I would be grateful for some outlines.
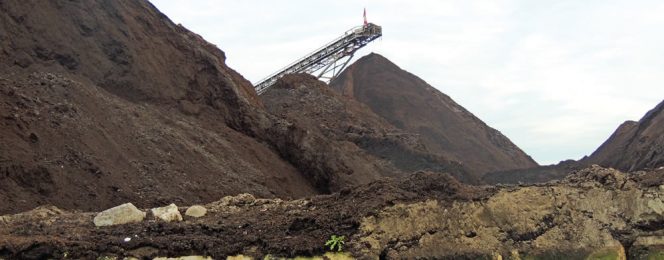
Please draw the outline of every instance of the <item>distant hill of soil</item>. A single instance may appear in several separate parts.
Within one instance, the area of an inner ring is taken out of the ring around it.
[[[487,125],[449,97],[416,76],[402,69],[381,55],[371,54],[358,60],[341,73],[339,77],[329,85],[343,95],[354,99],[366,105],[374,112],[396,127],[405,131],[419,134],[424,143],[433,152],[438,153],[452,160],[460,162],[475,175],[479,176],[487,172],[535,167],[537,163],[501,133]]]
[[[664,166],[664,100],[654,108],[648,112],[638,121],[627,121],[620,125],[612,135],[593,153],[583,162],[596,164],[607,167],[611,167],[625,171],[629,171],[649,169],[654,169]]]
[[[567,160],[554,165],[536,167],[523,169],[493,172],[484,176],[482,180],[488,184],[503,183],[539,183],[563,178],[573,171],[595,164],[605,167],[609,167],[628,172],[653,170],[664,166],[664,101],[645,114],[643,118],[638,121],[627,121],[620,125],[612,135],[592,154],[577,161],[573,160]]]
[[[478,183],[478,179],[471,175],[458,162],[447,160],[440,155],[430,152],[418,135],[406,132],[395,127],[379,116],[366,106],[354,100],[342,96],[331,89],[324,83],[307,74],[285,75],[276,84],[261,96],[267,111],[283,119],[303,127],[311,134],[317,134],[332,142],[336,143],[335,147],[344,147],[345,152],[343,156],[356,159],[356,163],[353,168],[353,175],[362,180],[354,183],[362,183],[383,176],[400,176],[406,173],[417,171],[430,171],[448,173],[467,183]]]

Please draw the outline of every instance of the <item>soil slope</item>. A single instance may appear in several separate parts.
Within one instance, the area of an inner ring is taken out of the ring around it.
[[[460,162],[474,174],[481,174],[492,171],[533,167],[537,165],[533,160],[497,130],[493,129],[455,102],[448,96],[440,92],[416,76],[403,70],[385,58],[377,54],[371,54],[360,59],[350,66],[334,81],[330,84],[335,90],[368,106],[377,114],[393,125],[403,130],[419,134],[427,147],[433,151],[446,157]]]
[[[646,169],[653,169],[659,167],[664,166],[664,101],[663,101],[647,113],[638,122],[632,121],[627,121],[619,126],[617,130],[591,155],[583,161],[597,164],[608,167],[612,167],[626,171],[630,171]]]
[[[297,197],[320,193],[300,170],[305,163],[295,164],[281,158],[289,154],[287,137],[296,133],[287,123],[266,116],[250,83],[225,65],[224,53],[195,34],[173,23],[146,1],[16,1],[0,1],[0,148],[0,212],[15,212],[48,203],[67,208],[98,210],[121,202],[132,201],[145,206],[156,205],[164,201],[177,201],[191,203],[211,201],[225,195],[249,192],[263,196]]]
[[[183,115],[175,109],[133,103],[109,93],[102,88],[70,79],[59,74],[35,72],[27,75],[17,74],[7,78],[0,77],[0,133],[0,147],[0,201],[0,212],[24,210],[43,204],[53,204],[60,207],[91,210],[106,207],[125,201],[132,201],[142,205],[154,205],[164,201],[193,202],[210,201],[220,196],[250,191],[265,196],[296,197],[317,193],[292,165],[285,162],[269,147],[222,124],[208,121],[217,117],[200,118]]]
[[[345,147],[347,152],[344,156],[355,158],[358,162],[353,168],[358,170],[353,174],[366,180],[372,180],[382,176],[396,176],[415,171],[430,171],[450,173],[462,181],[469,183],[477,183],[477,179],[473,178],[459,163],[451,161],[429,151],[417,134],[408,133],[393,126],[385,120],[371,111],[368,107],[354,100],[344,97],[330,89],[326,84],[307,74],[288,75],[281,79],[271,88],[261,96],[267,111],[281,118],[307,129],[310,134],[316,133],[336,143],[337,147]]]

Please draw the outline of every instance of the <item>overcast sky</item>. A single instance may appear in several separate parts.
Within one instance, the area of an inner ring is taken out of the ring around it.
[[[452,0],[406,1],[384,0],[290,1],[150,0],[153,4],[174,21],[201,35],[224,51],[229,65],[254,83],[342,34],[348,29],[362,24],[362,10],[366,7],[369,21],[383,26],[383,37],[357,53],[359,57],[371,52],[379,53],[448,95],[488,124],[500,131],[541,164],[550,164],[566,159],[578,159],[591,153],[625,120],[637,120],[664,99],[664,0]]]

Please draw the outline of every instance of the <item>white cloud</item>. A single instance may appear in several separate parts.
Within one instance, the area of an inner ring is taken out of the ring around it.
[[[383,26],[384,38],[359,51],[358,56],[374,51],[382,54],[401,67],[419,76],[451,97],[489,124],[502,132],[541,163],[552,163],[589,154],[607,138],[622,121],[638,119],[664,98],[664,34],[660,33],[664,25],[664,2],[653,0],[578,1],[574,0],[476,0],[379,1],[375,0],[353,1],[280,1],[152,0],[155,5],[177,23],[181,23],[217,45],[227,53],[229,64],[250,80],[256,81],[333,39],[352,26],[361,24],[362,9],[366,6],[369,20]]]

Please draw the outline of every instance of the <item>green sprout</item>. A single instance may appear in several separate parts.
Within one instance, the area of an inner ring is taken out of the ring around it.
[[[346,244],[345,243],[345,236],[340,236],[332,235],[329,240],[326,241],[325,246],[329,246],[330,250],[334,250],[335,246],[337,249],[337,251],[341,251],[342,249],[342,245]]]

